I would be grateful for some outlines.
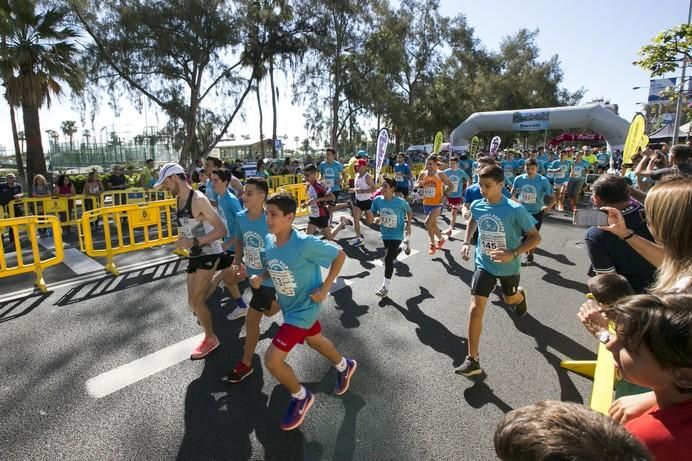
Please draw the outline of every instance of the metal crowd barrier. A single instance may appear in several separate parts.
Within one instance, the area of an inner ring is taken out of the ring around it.
[[[127,188],[129,189],[117,190],[109,190],[105,191],[100,194],[100,206],[103,207],[115,206],[131,204],[137,204],[155,201],[166,200],[171,198],[169,193],[163,190],[138,188]]]
[[[307,188],[305,182],[300,184],[296,184],[284,186],[279,188],[276,192],[286,192],[291,194],[295,199],[298,205],[296,213],[296,216],[305,216],[309,214],[309,207],[306,203],[310,200],[307,192]]]
[[[42,292],[47,292],[47,287],[43,277],[43,270],[47,268],[61,263],[64,257],[63,246],[59,219],[54,216],[26,216],[0,220],[0,234],[3,238],[8,227],[11,234],[9,241],[13,245],[16,261],[14,265],[8,266],[7,255],[4,250],[4,242],[0,246],[0,278],[32,272],[36,274],[35,286]],[[41,254],[38,242],[38,228],[51,228],[53,233],[55,246],[54,255],[47,259],[41,259]],[[21,241],[22,233],[26,235],[31,251],[31,258],[25,258]]]
[[[81,223],[82,249],[89,257],[104,257],[108,260],[105,269],[115,275],[119,275],[118,270],[112,259],[115,255],[163,245],[175,242],[178,238],[177,231],[173,226],[172,213],[176,206],[176,199],[154,201],[142,204],[134,204],[105,207],[100,208],[84,213]],[[98,245],[94,243],[90,221],[102,218],[103,225],[104,241]],[[111,226],[115,227],[114,235]]]
[[[7,208],[9,212],[10,217],[14,218],[24,216],[56,216],[59,220],[60,226],[64,227],[75,226],[79,226],[82,215],[88,210],[98,208],[98,199],[94,196],[86,196],[76,195],[71,197],[42,197],[22,198],[11,201]],[[51,226],[46,222],[37,224],[40,229]]]

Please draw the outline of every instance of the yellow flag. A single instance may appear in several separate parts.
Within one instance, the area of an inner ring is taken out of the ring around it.
[[[649,143],[649,139],[647,135],[645,133],[642,137],[639,148],[640,147],[642,151],[645,150]]]
[[[469,153],[472,158],[475,158],[477,152],[480,144],[480,140],[477,136],[473,136],[470,142]]]
[[[444,136],[442,132],[438,131],[435,137],[434,142],[433,149],[433,153],[438,154],[440,151],[441,146],[443,142]]]
[[[630,164],[632,158],[636,153],[642,142],[642,137],[644,136],[645,126],[645,121],[644,116],[640,113],[636,113],[630,125],[623,152],[623,164]]]

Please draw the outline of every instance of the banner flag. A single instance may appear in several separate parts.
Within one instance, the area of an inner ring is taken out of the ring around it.
[[[623,151],[623,164],[630,164],[632,158],[636,153],[642,142],[642,137],[645,133],[645,121],[644,117],[641,113],[637,113],[633,118],[628,133]]]
[[[470,142],[469,153],[472,158],[476,158],[475,157],[477,153],[480,145],[480,140],[477,136],[473,136]]]
[[[496,136],[491,139],[489,154],[494,157],[496,157],[500,147],[501,143],[501,138],[498,136]]]
[[[443,142],[444,136],[442,132],[438,131],[435,137],[433,147],[433,153],[437,155],[440,151],[441,146]]]
[[[386,154],[387,148],[389,141],[389,135],[387,130],[383,128],[379,132],[377,141],[376,160],[376,177],[375,181],[378,185],[380,173],[384,160]]]

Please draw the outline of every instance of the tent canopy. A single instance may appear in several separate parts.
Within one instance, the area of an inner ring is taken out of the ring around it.
[[[650,141],[663,141],[672,139],[674,131],[674,126],[671,124],[666,124],[657,130],[648,135]],[[678,136],[680,138],[686,138],[689,128],[689,124],[687,124],[679,127]]]
[[[542,131],[550,129],[588,129],[600,134],[615,148],[624,145],[629,128],[629,122],[600,104],[588,104],[590,105],[502,111],[474,113],[451,132],[454,146],[468,145],[472,136],[480,132],[507,131]]]

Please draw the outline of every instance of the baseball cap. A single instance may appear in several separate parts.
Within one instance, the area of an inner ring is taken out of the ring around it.
[[[152,186],[155,188],[159,188],[168,176],[179,174],[184,174],[185,172],[183,168],[177,163],[167,163],[160,169],[157,182]]]
[[[368,163],[366,159],[360,159],[356,162],[356,166],[360,166],[359,167],[363,166],[367,166]]]

